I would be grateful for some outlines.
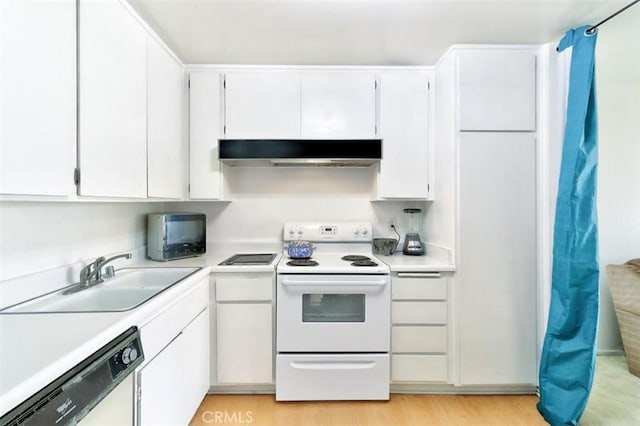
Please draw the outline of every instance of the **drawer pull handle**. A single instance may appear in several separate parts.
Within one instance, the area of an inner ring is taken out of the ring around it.
[[[398,272],[398,277],[417,278],[441,278],[441,274],[438,272],[416,273],[404,273],[400,272],[399,274]]]
[[[375,367],[376,363],[375,361],[353,361],[349,362],[345,361],[292,361],[291,365],[294,369],[303,370],[346,370],[367,369],[371,369]]]

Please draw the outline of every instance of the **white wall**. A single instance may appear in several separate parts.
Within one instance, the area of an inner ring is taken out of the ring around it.
[[[195,202],[166,204],[166,211],[198,211],[208,214],[208,233],[207,238],[209,243],[221,243],[240,240],[272,242],[282,241],[282,227],[285,221],[352,220],[372,221],[374,225],[374,237],[387,237],[395,235],[387,230],[386,223],[390,217],[395,218],[402,232],[404,227],[402,208],[410,206],[425,207],[425,203],[409,203],[392,201],[371,202],[376,167],[368,168],[291,168],[269,167],[260,168],[236,167],[230,169],[227,177],[232,203],[209,203]]]
[[[104,203],[82,202],[20,202],[9,201],[0,203],[0,282],[6,280],[47,270],[108,254],[121,251],[138,249],[146,245],[146,226],[145,213],[162,210],[162,205],[155,203]]]
[[[596,74],[599,117],[599,171],[598,204],[600,243],[601,283],[601,306],[598,350],[620,349],[621,345],[618,328],[607,284],[605,266],[612,263],[620,264],[630,259],[640,257],[640,50],[637,45],[640,38],[640,5],[630,9],[602,26],[599,31],[596,54]]]

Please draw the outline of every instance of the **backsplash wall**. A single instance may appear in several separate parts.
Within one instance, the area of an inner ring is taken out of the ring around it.
[[[206,202],[168,203],[164,210],[204,212],[208,218],[208,242],[219,242],[245,240],[278,241],[282,240],[282,227],[285,221],[350,220],[370,221],[374,224],[374,237],[390,237],[395,235],[386,228],[389,218],[395,218],[402,235],[404,227],[403,207],[425,207],[425,202],[409,202],[395,201],[371,202],[375,177],[375,168],[323,168],[236,167],[228,169],[227,178],[231,202]]]
[[[161,211],[163,207],[160,203],[142,203],[120,202],[111,203],[93,202],[22,202],[9,201],[0,203],[0,281],[35,273],[111,253],[142,248],[146,243],[146,213]]]

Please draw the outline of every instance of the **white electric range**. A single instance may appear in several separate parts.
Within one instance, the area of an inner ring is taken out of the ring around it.
[[[315,250],[311,258],[301,261],[289,258],[285,252],[277,267],[277,313],[276,400],[368,400],[389,398],[390,302],[390,279],[388,266],[371,254],[372,226],[366,222],[298,222],[285,224],[283,240],[285,244],[299,240],[313,242]]]

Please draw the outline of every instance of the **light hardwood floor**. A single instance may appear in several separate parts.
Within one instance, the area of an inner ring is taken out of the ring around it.
[[[228,425],[248,424],[257,426],[268,425],[340,426],[425,425],[433,426],[442,425],[453,426],[476,425],[506,426],[527,425],[547,425],[534,407],[539,397],[530,395],[428,395],[392,394],[390,401],[312,402],[275,402],[274,395],[207,395],[189,426]]]

